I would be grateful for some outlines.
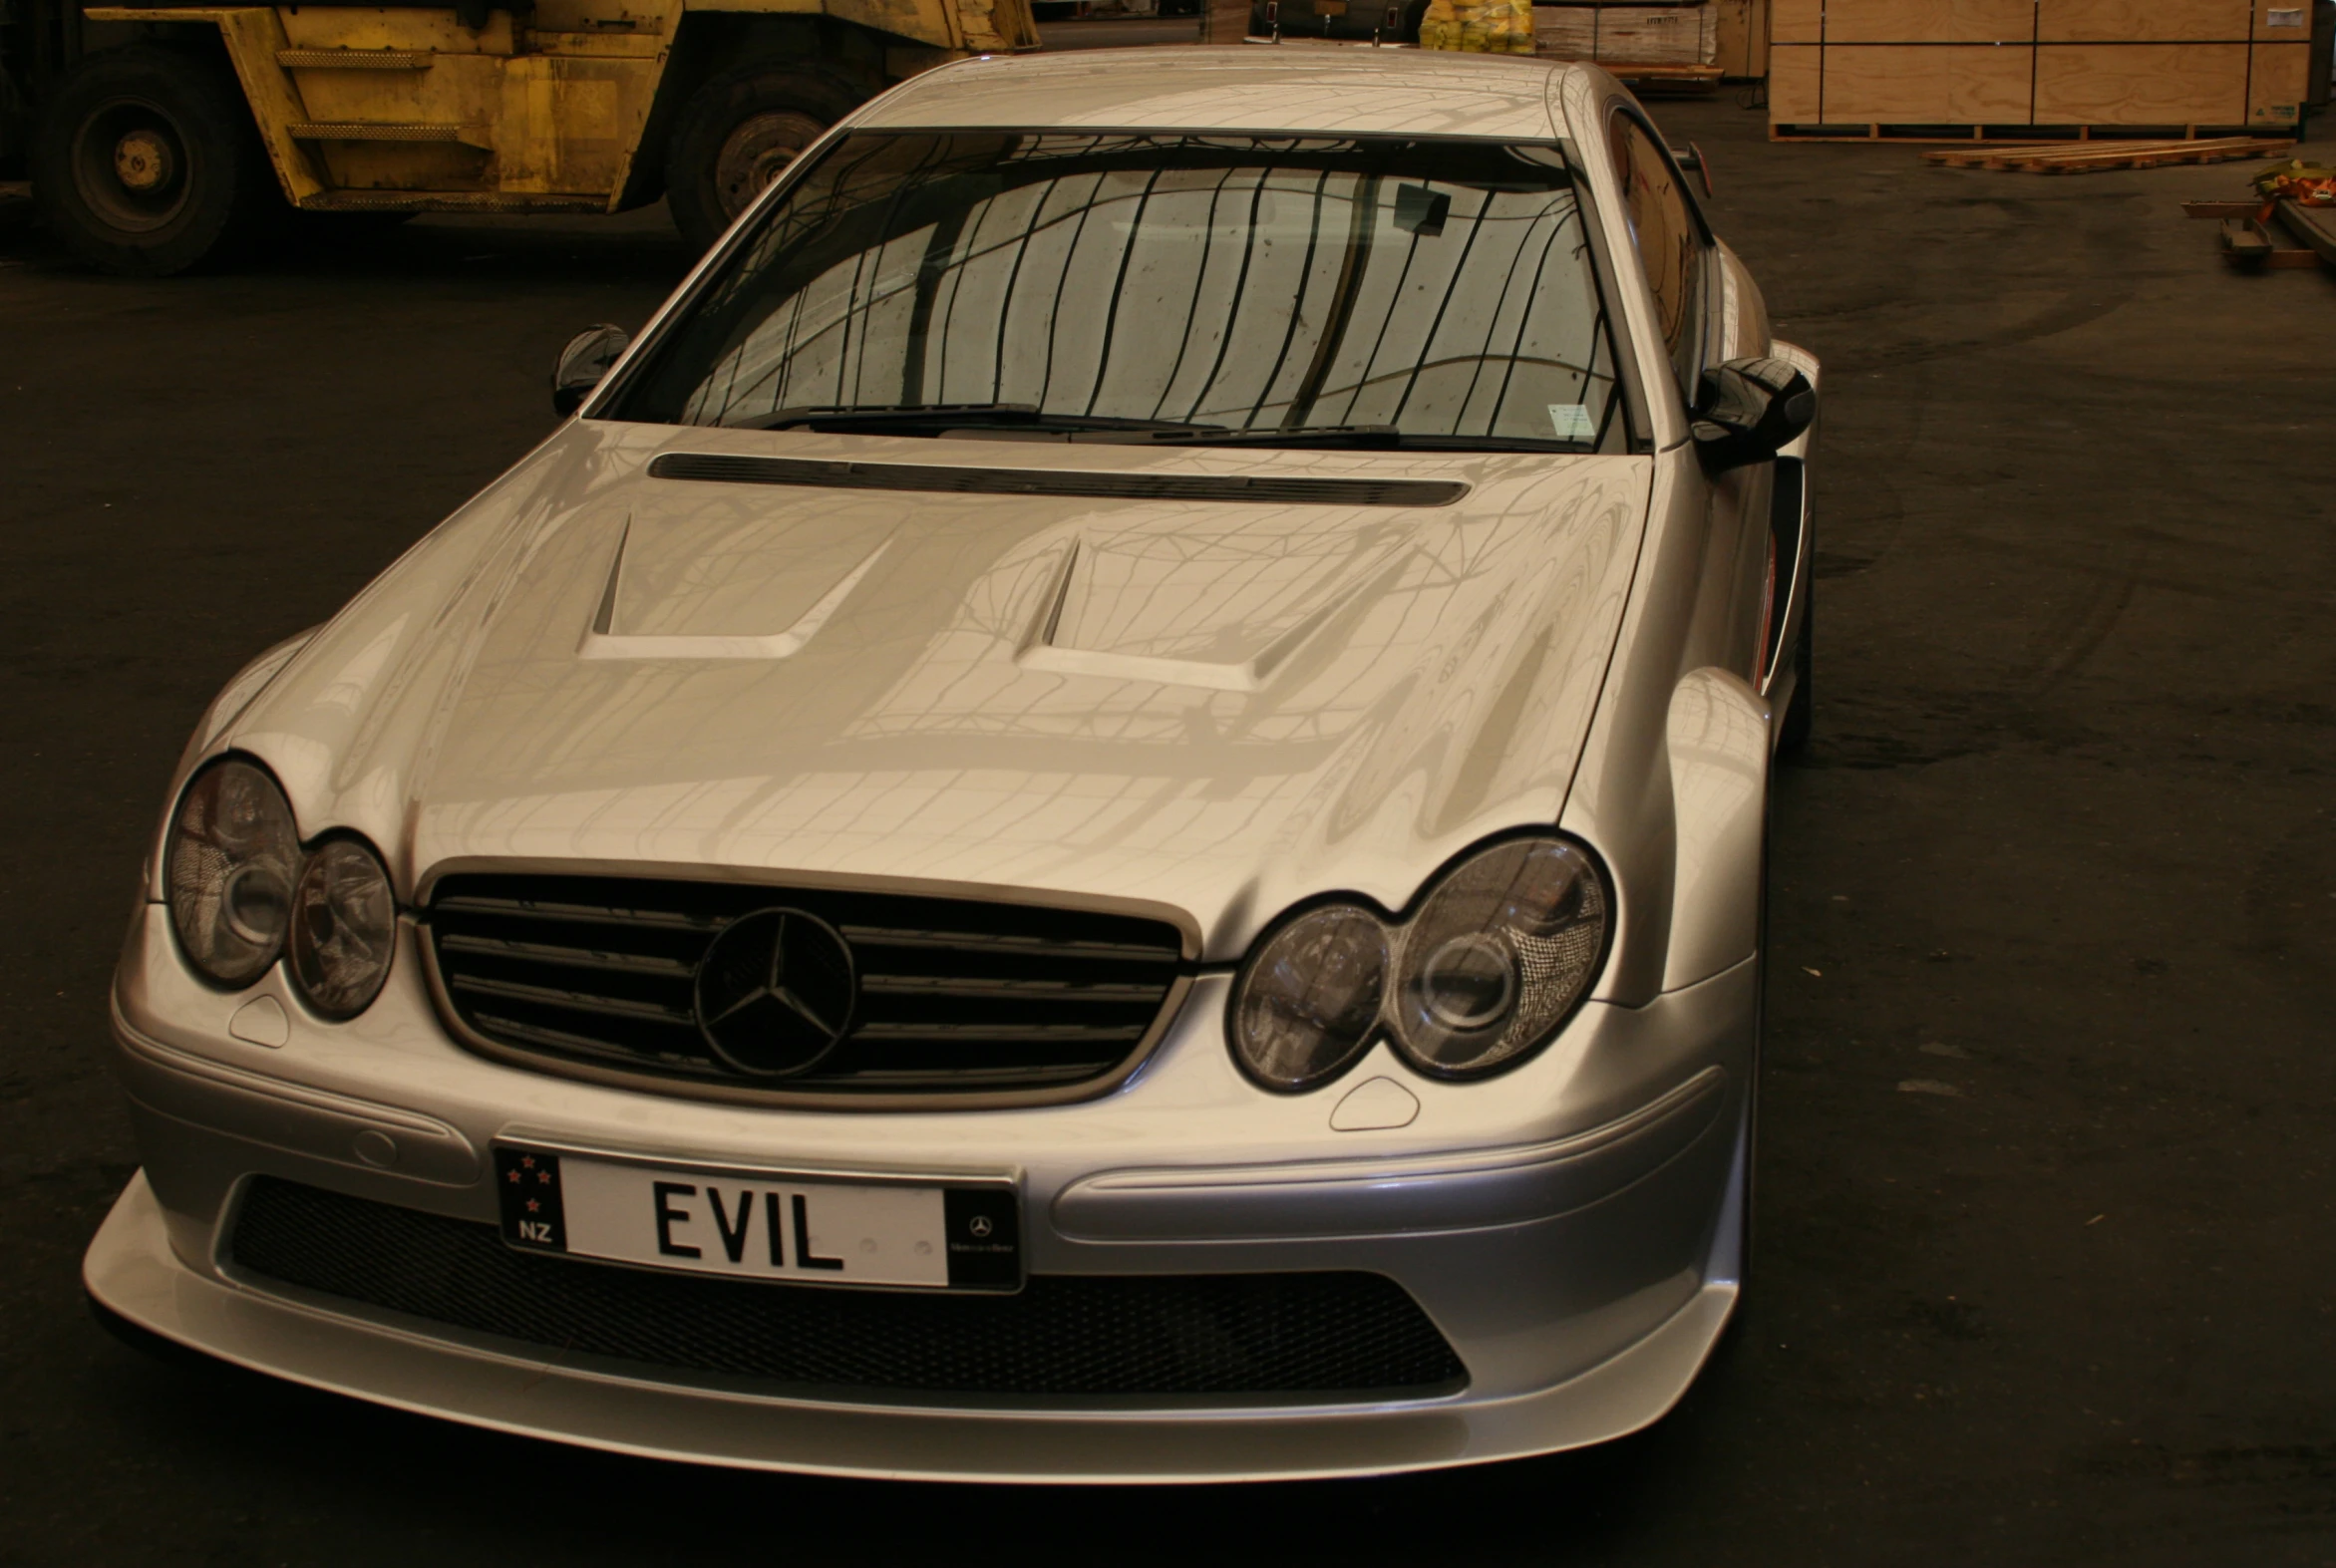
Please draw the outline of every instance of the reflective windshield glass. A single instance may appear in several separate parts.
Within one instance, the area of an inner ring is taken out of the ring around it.
[[[837,143],[786,194],[691,302],[601,417],[674,424],[1015,434],[1025,439],[1176,441],[1623,451],[1626,437],[1580,203],[1556,148],[1386,139],[961,133],[861,133]]]

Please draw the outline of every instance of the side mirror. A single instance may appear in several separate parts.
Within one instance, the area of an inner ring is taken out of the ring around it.
[[[575,335],[559,353],[551,381],[551,402],[556,413],[564,419],[578,409],[629,345],[629,335],[620,327],[602,323]]]
[[[1683,172],[1692,172],[1699,176],[1704,194],[1708,199],[1715,195],[1708,159],[1698,144],[1689,142],[1684,149],[1675,147],[1670,150],[1674,161]]]
[[[1691,432],[1706,470],[1715,473],[1772,459],[1812,426],[1817,410],[1817,393],[1803,374],[1789,362],[1773,358],[1748,358],[1725,363],[1703,373]]]

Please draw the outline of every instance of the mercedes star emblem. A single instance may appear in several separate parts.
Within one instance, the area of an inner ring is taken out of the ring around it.
[[[851,949],[834,929],[816,916],[792,908],[769,908],[742,915],[720,931],[704,953],[695,975],[695,1014],[702,1036],[719,1059],[736,1071],[762,1078],[799,1075],[821,1062],[847,1033],[858,996]]]

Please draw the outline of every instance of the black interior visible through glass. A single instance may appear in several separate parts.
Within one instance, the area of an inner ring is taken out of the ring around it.
[[[657,423],[1153,443],[1621,451],[1628,445],[1604,308],[1590,259],[1583,206],[1556,147],[1371,138],[972,132],[862,133],[840,140],[798,179],[685,307],[600,417]]]

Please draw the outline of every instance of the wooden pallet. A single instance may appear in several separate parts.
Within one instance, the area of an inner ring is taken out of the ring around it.
[[[2276,202],[2217,200],[2184,201],[2183,208],[2189,218],[2219,221],[2218,245],[2225,260],[2240,270],[2327,268],[2336,272],[2336,207],[2312,206],[2285,199]],[[2274,214],[2280,225],[2302,243],[2301,248],[2284,244],[2269,224]]]
[[[2059,174],[2256,159],[2282,155],[2293,148],[2292,140],[2264,138],[2229,138],[2225,139],[2064,143],[2011,149],[1930,152],[1923,155],[1925,161],[1936,165]]]
[[[2076,125],[2041,127],[2019,125],[1871,124],[1847,123],[1839,124],[1776,124],[1771,127],[1771,141],[1924,146],[2040,148],[2070,142],[2084,142],[2108,146],[2130,145],[2138,141],[2197,141],[2261,136],[2260,132],[2241,126],[2168,126],[2153,130],[2133,127]]]
[[[1883,125],[1952,127],[1968,140],[1970,127],[2118,127],[2162,135],[2183,126],[2228,126],[2233,134],[2292,135],[2304,120],[2311,82],[2313,0],[1772,0],[1769,93],[1772,121],[1780,125]]]
[[[1707,94],[1716,90],[1723,80],[1723,68],[1717,65],[1700,65],[1636,64],[1599,61],[1599,67],[1643,95],[1665,94],[1670,95]]]
[[[2321,257],[2313,249],[2282,246],[2258,219],[2248,218],[2224,218],[2220,225],[2219,241],[2224,258],[2235,266],[2246,269],[2308,269],[2321,265]]]
[[[2336,206],[2309,204],[2282,198],[2277,204],[2278,219],[2294,236],[2305,244],[2330,270],[2336,270]]]

